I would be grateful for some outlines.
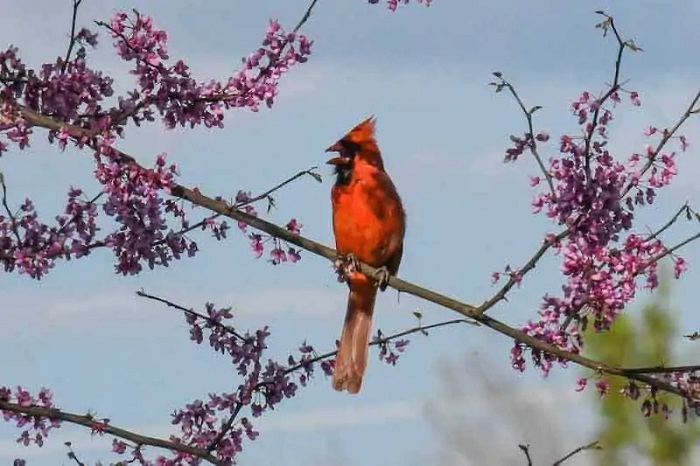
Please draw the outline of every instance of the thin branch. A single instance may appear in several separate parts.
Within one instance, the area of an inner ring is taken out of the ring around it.
[[[97,432],[102,432],[142,445],[146,445],[197,456],[215,465],[224,464],[204,449],[199,448],[158,438],[146,436],[114,426],[106,422],[97,419],[91,415],[81,415],[62,411],[58,409],[38,406],[25,406],[0,400],[0,411],[6,411],[23,414],[40,418],[55,419],[87,427]]]
[[[655,232],[650,235],[645,241],[649,241],[653,240],[657,238],[677,221],[684,212],[687,213],[691,212],[690,204],[686,201],[681,207],[674,215],[670,220]]]
[[[301,171],[270,189],[263,193],[249,199],[244,202],[234,204],[233,208],[240,208],[244,206],[249,205],[263,199],[270,198],[271,194],[284,187],[297,179],[307,175],[312,177],[321,183],[321,176],[315,171],[319,168],[316,166],[311,167],[311,168]]]
[[[661,139],[643,167],[639,173],[639,179],[652,167],[655,160],[660,151],[664,148],[667,143],[675,134],[685,122],[689,118],[700,110],[700,108],[696,108],[696,106],[700,100],[700,90],[691,101],[686,110],[670,131],[664,131]],[[633,187],[630,183],[623,191],[621,195],[621,199],[625,197]]]
[[[650,259],[647,263],[642,266],[642,268],[635,273],[635,276],[641,274],[646,268],[655,263],[659,261],[665,257],[672,254],[684,246],[700,238],[700,232],[691,236],[672,247],[657,255]]]
[[[237,209],[249,205],[266,198],[270,200],[272,199],[271,195],[275,192],[299,178],[303,176],[308,175],[321,182],[321,176],[314,171],[319,168],[316,165],[306,170],[301,171],[261,194],[242,202],[233,203],[232,207]],[[175,233],[175,236],[181,236],[186,234],[199,228],[215,219],[219,218],[222,214],[216,214],[207,217],[204,219],[194,224]],[[153,246],[157,246],[166,242],[169,239],[165,238],[152,244]],[[104,242],[99,242],[91,245],[91,249],[95,247],[100,247],[104,246]]]
[[[382,338],[376,339],[370,342],[368,346],[375,346],[385,344],[393,340],[412,334],[420,332],[426,334],[427,330],[464,323],[471,324],[471,321],[464,319],[455,319],[425,326],[420,325]],[[213,451],[233,426],[243,406],[242,402],[238,401],[230,416],[224,423],[220,432],[210,444],[207,448],[208,451]],[[285,375],[291,373],[315,363],[331,358],[337,354],[337,350],[335,350],[303,360],[294,365],[290,366],[283,371]],[[263,380],[250,389],[250,393],[254,393],[273,382],[269,380]]]
[[[21,243],[21,238],[17,229],[17,222],[15,217],[13,213],[9,207],[7,199],[7,188],[4,179],[4,174],[0,173],[0,184],[2,191],[2,204],[11,222],[12,227],[12,231],[16,239],[19,247]]]
[[[369,346],[375,346],[385,344],[393,340],[418,332],[427,335],[427,331],[432,329],[459,324],[473,324],[473,322],[465,319],[454,319],[425,326],[421,325],[381,338],[375,339],[369,343]],[[143,291],[138,291],[136,295],[159,302],[188,314],[194,315],[204,320],[214,326],[221,328],[237,337],[239,339],[245,341],[245,339],[233,330],[233,328],[192,310],[163,298],[148,294]],[[234,425],[238,415],[243,407],[243,403],[238,401],[231,414],[224,423],[219,433],[209,445],[206,450],[212,452]],[[332,357],[337,354],[337,349],[311,358],[307,358],[283,370],[285,375],[291,373],[315,363]],[[250,389],[250,393],[256,392],[272,382],[268,380],[263,380]]]
[[[615,65],[613,81],[608,90],[598,101],[598,105],[594,112],[589,126],[589,130],[584,139],[585,143],[584,151],[585,161],[585,168],[588,180],[592,180],[592,175],[590,169],[590,149],[593,137],[599,121],[599,116],[600,110],[605,102],[616,92],[620,89],[619,80],[621,68],[621,62],[624,50],[627,45],[622,39],[617,30],[613,18],[601,12],[597,12],[605,17],[611,30],[612,30],[618,43],[618,48]]]
[[[519,444],[518,446],[525,456],[527,461],[527,466],[531,466],[533,465],[529,450],[529,445],[525,444]]]
[[[559,466],[572,457],[579,453],[583,451],[590,450],[600,450],[603,448],[599,444],[599,440],[597,440],[585,445],[577,448],[572,451],[563,457],[559,461],[554,462],[552,466]]]
[[[319,0],[312,0],[304,14],[293,30],[294,33],[297,33],[305,23],[309,20],[314,9],[318,1]]]
[[[248,341],[232,327],[225,325],[220,322],[215,320],[208,316],[197,312],[192,309],[189,309],[175,303],[164,298],[149,294],[142,290],[135,292],[137,296],[145,298],[159,302],[188,314],[195,316],[205,321],[211,325],[221,328],[241,341]]]
[[[570,230],[566,229],[551,239],[545,239],[543,243],[540,247],[525,265],[520,269],[516,270],[512,273],[507,281],[499,291],[478,307],[477,312],[480,316],[500,301],[505,299],[507,294],[516,284],[520,283],[524,275],[536,267],[537,263],[548,249],[562,240],[569,234]]]
[[[529,110],[526,108],[522,100],[512,84],[503,77],[501,72],[493,73],[500,82],[496,85],[498,90],[504,87],[509,91],[516,101],[526,118],[528,129],[529,140],[528,143],[528,148],[535,159],[539,167],[541,172],[545,178],[552,196],[552,199],[556,199],[556,193],[553,182],[552,175],[546,168],[539,153],[535,137],[532,114],[541,107],[534,107]]]
[[[376,346],[384,344],[402,337],[417,333],[423,333],[429,330],[442,327],[460,324],[465,324],[474,325],[473,321],[465,319],[454,319],[450,320],[428,325],[426,326],[420,325],[385,337],[373,339],[369,344],[369,346]],[[312,364],[327,359],[336,355],[338,350],[334,350],[302,361],[293,366],[291,366],[285,370],[285,374],[287,374],[297,370],[309,364]]]
[[[79,466],[86,466],[77,456],[72,448],[72,446],[71,442],[66,442],[63,444],[65,444],[69,451],[68,451],[67,455],[69,459],[73,461]]]
[[[76,30],[77,16],[78,10],[83,0],[73,0],[73,4],[71,25],[70,40],[68,49],[66,55],[65,59],[61,65],[61,73],[65,73],[72,51],[77,41],[76,34]]]

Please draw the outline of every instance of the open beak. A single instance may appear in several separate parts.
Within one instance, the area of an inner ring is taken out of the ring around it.
[[[349,164],[350,160],[348,157],[338,156],[337,156],[330,159],[326,162],[326,164],[338,166],[341,165],[345,165]]]
[[[330,159],[325,163],[332,165],[338,166],[339,165],[345,165],[350,162],[350,158],[339,155]],[[336,143],[327,148],[324,152],[336,152],[341,153],[342,149],[340,142],[336,142]]]

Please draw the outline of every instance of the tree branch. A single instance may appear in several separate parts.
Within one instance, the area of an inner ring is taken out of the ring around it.
[[[500,82],[497,84],[495,83],[497,91],[505,87],[515,99],[518,105],[526,118],[528,129],[526,136],[529,138],[528,143],[528,148],[535,159],[547,183],[553,199],[557,198],[551,173],[546,168],[539,153],[535,137],[532,114],[541,108],[537,106],[527,110],[522,100],[512,84],[504,78],[500,72],[495,72],[494,75]]]
[[[61,65],[61,73],[64,73],[67,67],[71,54],[76,42],[76,32],[77,16],[78,10],[83,0],[73,0],[71,27],[69,47],[68,48],[65,59]]]
[[[664,130],[663,135],[653,152],[639,173],[639,179],[651,168],[659,153],[685,122],[689,118],[700,111],[700,108],[696,108],[696,106],[700,100],[700,91],[698,91],[688,106],[683,114],[670,131]],[[621,195],[621,199],[625,197],[633,187],[630,183],[623,191]]]
[[[146,436],[114,426],[105,421],[96,420],[92,415],[81,415],[62,411],[58,409],[35,406],[25,406],[0,400],[0,411],[6,411],[25,414],[31,416],[52,419],[56,419],[74,424],[81,425],[89,428],[96,432],[103,432],[135,443],[139,445],[146,445],[178,452],[194,455],[205,460],[214,465],[218,465],[223,464],[207,451],[203,449],[153,437]]]
[[[566,237],[570,233],[568,228],[552,238],[546,238],[541,246],[524,266],[520,269],[515,270],[511,275],[503,287],[495,294],[478,307],[477,312],[480,316],[500,301],[506,299],[506,295],[516,284],[520,283],[524,275],[536,267],[537,263],[548,249]]]
[[[585,445],[577,448],[572,451],[563,457],[559,460],[553,463],[553,466],[559,466],[572,457],[581,452],[587,450],[600,450],[603,448],[599,444],[598,440],[597,440]]]
[[[657,389],[674,393],[683,397],[687,396],[678,388],[655,378],[641,374],[631,374],[627,376],[622,368],[608,365],[562,349],[538,339],[497,320],[479,312],[479,308],[395,277],[390,277],[388,283],[390,287],[433,303],[454,311],[518,342],[534,349],[549,353],[560,359],[573,362],[581,366],[612,375],[626,376],[647,384]],[[336,261],[340,256],[335,250],[319,243],[290,232],[284,228],[231,207],[224,201],[207,196],[198,191],[175,183],[170,191],[172,195],[209,210],[250,226],[329,260]],[[49,117],[41,115],[23,106],[18,106],[22,116],[30,124],[56,130],[64,127],[75,137],[79,138],[89,136],[87,130],[72,126],[67,126]],[[378,270],[360,262],[360,272],[373,277]],[[115,149],[122,159],[122,163],[132,163],[139,165],[132,156]]]

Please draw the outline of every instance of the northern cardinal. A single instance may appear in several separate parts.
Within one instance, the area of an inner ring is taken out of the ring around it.
[[[336,180],[331,192],[334,233],[338,252],[353,262],[358,260],[379,269],[377,277],[369,277],[353,269],[346,274],[349,291],[348,303],[333,375],[333,388],[339,391],[346,390],[352,394],[359,393],[367,364],[369,338],[376,295],[378,286],[382,291],[386,288],[389,275],[396,275],[402,258],[405,229],[405,212],[395,186],[385,170],[380,151],[375,138],[375,120],[372,116],[360,123],[325,152],[338,152],[337,156],[326,162],[334,166]]]

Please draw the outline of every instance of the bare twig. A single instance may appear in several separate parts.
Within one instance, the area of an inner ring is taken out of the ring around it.
[[[531,466],[533,465],[529,450],[529,445],[525,444],[519,444],[518,446],[525,456],[527,461],[527,466]]]
[[[65,73],[73,49],[77,41],[76,34],[76,30],[77,16],[78,10],[83,0],[73,0],[71,27],[69,46],[66,55],[65,59],[61,65],[61,73]]]
[[[538,150],[536,136],[534,132],[533,119],[533,113],[541,108],[538,105],[528,110],[512,84],[504,78],[500,72],[495,72],[494,75],[499,81],[499,83],[495,83],[497,91],[505,87],[515,99],[521,110],[525,116],[527,122],[528,130],[526,137],[528,137],[528,148],[535,159],[548,185],[553,201],[557,197],[553,182],[552,175],[547,169],[544,164]]]
[[[601,11],[597,12],[605,17],[607,26],[603,28],[607,33],[607,27],[612,30],[618,44],[618,49],[615,64],[613,81],[608,90],[598,101],[598,105],[594,111],[591,121],[589,125],[589,129],[584,139],[585,143],[584,151],[585,161],[585,168],[588,180],[592,180],[592,175],[590,169],[590,160],[591,158],[590,149],[593,137],[599,121],[599,113],[605,102],[615,93],[620,89],[619,79],[621,68],[621,62],[624,50],[627,46],[627,42],[623,41],[616,28],[613,18]]]
[[[650,241],[657,238],[677,221],[683,213],[688,213],[693,212],[688,202],[685,202],[681,207],[671,218],[668,222],[661,227],[655,232],[653,232],[647,239],[646,237],[646,241]]]
[[[267,199],[270,203],[272,200],[272,194],[282,188],[301,177],[307,175],[321,182],[321,176],[315,171],[318,167],[314,166],[306,170],[301,171],[292,176],[270,189],[245,201],[232,204],[232,208],[238,209],[254,203],[263,199]],[[177,237],[184,235],[201,227],[211,221],[221,217],[222,214],[215,214],[208,217],[175,233]],[[153,243],[153,247],[167,242],[167,238]],[[97,242],[91,247],[100,247],[105,244],[101,241],[98,246]]]
[[[0,184],[2,191],[2,203],[5,210],[11,222],[12,231],[19,246],[21,243],[21,238],[18,231],[17,226],[17,222],[15,217],[13,213],[9,207],[7,199],[7,186],[6,186],[3,173],[0,173]]]
[[[560,459],[553,463],[553,466],[559,466],[577,454],[583,451],[590,450],[600,450],[603,448],[599,444],[598,440],[597,440],[585,445],[577,448],[572,451]]]
[[[205,321],[211,325],[221,328],[241,341],[245,342],[246,338],[239,334],[234,328],[217,321],[203,314],[197,312],[192,309],[189,309],[175,303],[164,298],[149,294],[142,290],[136,292],[136,295],[159,302],[188,314],[195,316]]]
[[[525,265],[521,268],[513,271],[507,281],[499,291],[479,306],[477,311],[480,315],[484,313],[500,301],[505,299],[507,294],[516,284],[520,283],[524,275],[536,267],[537,263],[548,249],[562,240],[569,234],[569,230],[566,229],[554,237],[545,239],[540,247]]]
[[[72,446],[71,442],[67,442],[63,443],[65,444],[69,451],[68,451],[67,455],[69,459],[73,461],[79,466],[85,466],[85,465],[77,456],[72,448]]]

